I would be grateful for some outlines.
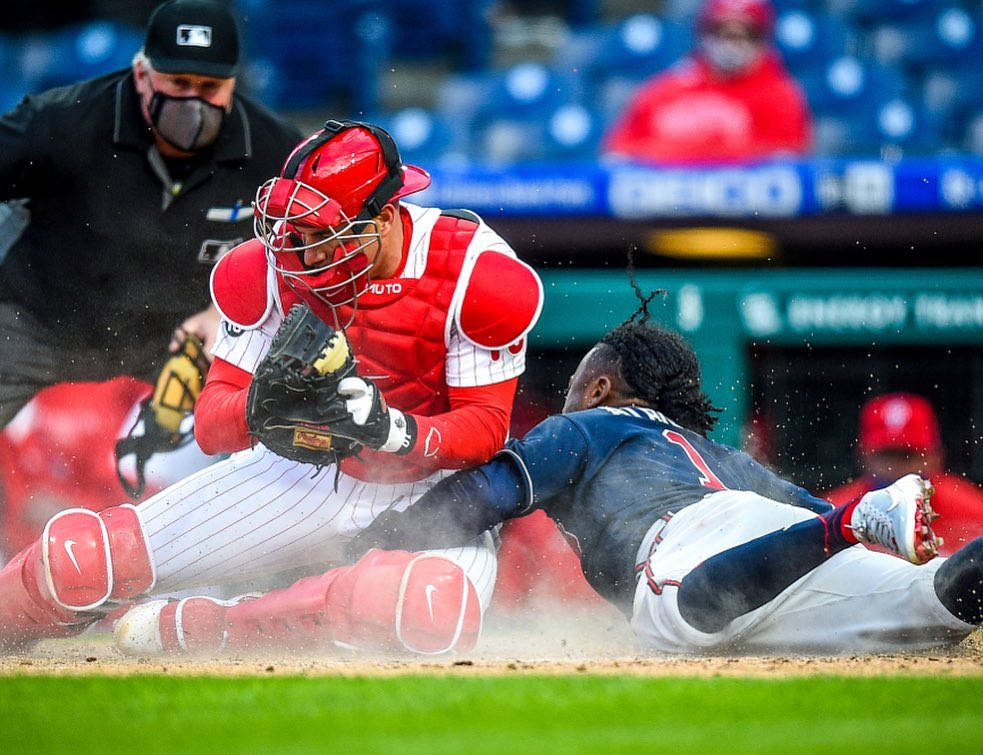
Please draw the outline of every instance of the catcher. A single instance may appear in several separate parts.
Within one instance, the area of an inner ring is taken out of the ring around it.
[[[129,652],[154,652],[195,648],[199,638],[227,637],[230,647],[249,646],[256,638],[325,642],[432,653],[473,646],[494,585],[496,561],[492,534],[428,553],[373,552],[349,566],[324,570],[343,561],[346,543],[384,510],[405,508],[452,470],[486,462],[505,442],[518,375],[524,370],[525,338],[542,309],[542,286],[537,276],[481,218],[467,211],[444,212],[400,201],[430,184],[425,170],[403,164],[389,134],[367,123],[330,121],[291,153],[280,175],[259,188],[254,205],[256,238],[229,252],[214,268],[210,287],[222,319],[208,378],[195,410],[195,436],[205,453],[235,453],[136,506],[122,505],[97,514],[76,509],[50,519],[41,538],[0,571],[0,644],[23,647],[40,638],[81,631],[109,602],[302,570],[311,576],[259,600],[224,603],[203,599],[152,601],[132,609],[117,625],[118,641]]]

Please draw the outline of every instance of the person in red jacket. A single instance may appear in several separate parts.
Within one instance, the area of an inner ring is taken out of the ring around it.
[[[807,153],[811,140],[811,116],[801,88],[788,74],[770,42],[775,13],[767,0],[706,0],[698,16],[699,47],[671,69],[656,76],[642,86],[623,113],[605,135],[602,150],[610,155],[635,160],[679,163],[737,161]]]
[[[451,470],[481,464],[505,444],[517,379],[524,369],[525,339],[542,309],[542,285],[534,271],[517,259],[509,245],[474,213],[414,206],[401,199],[430,185],[426,171],[403,163],[389,133],[368,123],[331,121],[292,151],[280,175],[260,187],[254,205],[256,237],[233,249],[216,264],[211,281],[213,300],[222,317],[207,381],[195,409],[195,436],[205,452],[233,454],[141,503],[94,512],[73,508],[48,521],[41,538],[0,571],[0,647],[25,646],[40,638],[78,632],[103,613],[108,603],[296,571],[312,575],[259,599],[225,602],[196,597],[174,602],[154,600],[135,606],[116,624],[118,646],[128,653],[154,653],[195,649],[217,637],[220,645],[239,649],[272,640],[282,647],[296,641],[430,653],[468,649],[475,643],[496,580],[495,548],[490,532],[460,547],[425,553],[372,552],[351,566],[341,566],[345,544],[384,510],[406,507]],[[358,362],[358,390],[345,388],[354,426],[366,426],[365,449],[357,456],[322,466],[291,461],[254,442],[245,411],[250,380],[291,306],[303,302],[330,325],[343,328]],[[359,399],[379,391],[386,401],[369,401],[371,423],[358,411]]]
[[[945,540],[940,551],[943,555],[950,555],[977,536],[983,535],[983,491],[964,478],[944,472],[943,448],[937,419],[931,404],[923,397],[908,393],[893,393],[873,398],[862,407],[859,420],[858,451],[861,476],[828,492],[824,497],[836,506],[847,503],[869,491],[883,486],[885,481],[910,473],[918,473],[930,480],[935,492],[931,504],[940,517],[933,525],[935,532]]]

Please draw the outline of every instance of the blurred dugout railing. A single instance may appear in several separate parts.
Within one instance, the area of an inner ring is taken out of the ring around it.
[[[660,4],[625,1],[508,3],[491,0],[332,0],[239,0],[247,62],[242,83],[273,109],[315,119],[328,115],[357,115],[381,121],[393,130],[408,159],[430,164],[500,163],[592,158],[597,154],[600,136],[641,80],[673,64],[690,48],[696,0],[667,0]],[[977,0],[777,0],[776,42],[788,66],[803,85],[816,117],[817,155],[926,155],[983,152],[983,5]],[[98,21],[54,31],[0,36],[0,109],[11,109],[22,95],[125,66],[141,42],[141,30],[110,21]]]

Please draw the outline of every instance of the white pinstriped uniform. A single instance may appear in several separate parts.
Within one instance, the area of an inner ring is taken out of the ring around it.
[[[406,508],[450,471],[444,469],[423,480],[400,484],[363,482],[339,472],[332,465],[321,469],[285,459],[258,445],[205,469],[136,506],[150,544],[156,576],[155,591],[162,592],[240,581],[305,566],[316,572],[341,559],[344,545],[386,508]],[[445,332],[446,345],[445,376],[449,387],[469,387],[493,384],[514,378],[524,371],[525,347],[492,352],[466,340],[456,320],[468,278],[480,251],[491,250],[515,256],[507,243],[482,222],[473,237],[452,303]],[[284,317],[271,271],[266,315],[257,326],[244,329],[223,318],[214,356],[254,373]],[[473,581],[484,609],[490,600],[498,568],[492,534],[486,533],[476,541],[458,548],[437,551],[459,564]],[[404,203],[414,222],[403,278],[419,278],[426,268],[431,231],[440,211]]]

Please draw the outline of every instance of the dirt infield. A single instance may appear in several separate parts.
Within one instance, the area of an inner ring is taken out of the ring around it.
[[[834,674],[869,676],[897,673],[940,676],[983,675],[983,630],[976,632],[957,646],[918,654],[793,657],[703,657],[685,658],[635,654],[627,628],[618,616],[590,616],[561,624],[545,616],[521,624],[500,621],[488,627],[479,649],[464,656],[434,659],[371,657],[338,649],[314,655],[288,655],[272,652],[247,657],[140,659],[123,657],[113,647],[109,634],[86,635],[77,639],[47,641],[23,654],[0,656],[0,676],[27,675],[146,674],[240,676],[273,675],[336,676],[430,674],[463,676],[529,674],[621,674],[645,676],[776,676]]]

